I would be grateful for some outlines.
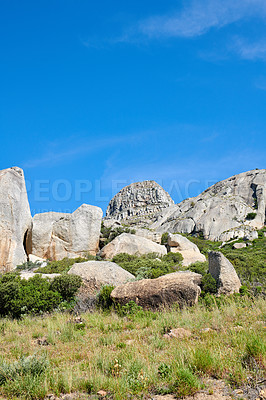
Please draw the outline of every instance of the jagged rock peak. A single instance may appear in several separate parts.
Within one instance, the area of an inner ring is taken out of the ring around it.
[[[106,217],[113,218],[119,220],[128,220],[140,217],[150,217],[164,209],[174,204],[174,202],[170,196],[159,184],[152,180],[133,183],[123,188],[120,192],[116,194],[110,202],[107,209]]]

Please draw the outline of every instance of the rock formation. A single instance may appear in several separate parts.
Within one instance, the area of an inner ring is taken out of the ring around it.
[[[183,260],[182,263],[184,266],[188,266],[193,263],[198,262],[196,261],[202,262],[206,261],[206,257],[202,254],[200,252],[197,246],[185,237],[181,235],[177,234],[169,234],[168,237],[168,247],[169,251],[174,252],[179,252],[183,256]]]
[[[208,258],[209,262],[209,272],[217,282],[218,294],[226,294],[226,295],[234,293],[238,293],[241,286],[240,280],[233,266],[229,260],[220,252],[215,251],[211,251]]]
[[[74,264],[69,271],[68,274],[79,275],[83,280],[90,281],[96,281],[96,284],[105,285],[111,285],[116,286],[121,285],[135,278],[132,274],[122,268],[114,262],[104,261],[86,261],[88,262],[78,263]]]
[[[37,214],[33,217],[32,224],[27,236],[26,245],[28,254],[33,254],[39,257],[54,260],[58,260],[67,257],[82,257],[89,253],[95,255],[98,250],[101,224],[102,214],[102,210],[98,207],[84,204],[71,214],[52,212]]]
[[[106,217],[126,222],[143,224],[146,218],[150,222],[155,214],[167,207],[174,204],[174,203],[169,194],[158,184],[154,181],[144,181],[142,182],[133,183],[123,188],[120,192],[116,194],[110,202],[107,209]]]
[[[23,243],[25,234],[31,223],[31,216],[25,184],[23,171],[17,167],[13,167],[0,171],[0,271],[5,272],[10,271],[18,265],[26,261],[27,259]]]
[[[184,200],[183,202],[165,209],[157,215],[156,220],[150,227],[161,232],[176,232],[194,234],[202,234],[205,239],[226,241],[232,239],[242,237],[249,239],[254,239],[257,235],[255,229],[261,229],[264,225],[265,221],[266,201],[266,170],[254,170],[239,174],[218,183],[210,187],[197,197]]]
[[[156,309],[166,307],[178,302],[180,309],[186,305],[191,306],[197,303],[201,290],[199,286],[201,282],[201,275],[188,271],[184,271],[182,272],[176,272],[162,276],[156,279],[146,279],[138,281],[126,283],[126,284],[116,287],[111,294],[112,299],[117,303],[124,305],[130,301],[132,301],[146,309]]]
[[[167,253],[166,247],[158,244],[148,239],[134,235],[134,234],[123,233],[117,237],[101,249],[99,253],[100,256],[105,259],[112,259],[116,255],[122,253],[127,253],[132,255],[136,254],[137,255],[141,255],[151,253],[155,253],[161,256]]]

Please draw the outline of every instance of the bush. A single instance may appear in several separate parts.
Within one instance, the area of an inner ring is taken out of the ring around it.
[[[51,290],[57,292],[61,295],[62,299],[68,302],[69,302],[74,299],[74,295],[76,294],[82,283],[82,280],[80,276],[64,274],[62,275],[54,278],[50,286]]]
[[[114,286],[110,285],[104,285],[98,294],[97,299],[97,307],[103,310],[104,311],[109,311],[112,307],[114,303],[110,296],[112,291],[114,290]]]
[[[168,232],[166,232],[162,234],[161,239],[161,245],[166,245],[168,240]]]
[[[246,220],[251,220],[255,219],[255,218],[257,214],[253,212],[249,213],[248,213],[246,217]]]
[[[45,394],[44,383],[45,373],[49,365],[46,357],[42,357],[38,358],[35,356],[22,357],[16,362],[9,363],[2,361],[0,365],[0,385],[8,395],[17,396],[28,399],[37,399],[44,398]]]
[[[167,254],[162,257],[162,261],[166,262],[172,265],[173,266],[182,262],[183,258],[182,254],[177,252],[178,253],[168,252]]]
[[[159,259],[157,254],[152,253],[140,256],[134,255],[130,255],[126,253],[122,253],[115,256],[112,261],[116,263],[126,270],[134,275],[139,279],[148,278],[154,279],[166,274],[173,272],[177,269],[173,268],[174,263],[171,256],[170,256],[168,261],[163,261]],[[178,259],[180,257],[177,255]]]
[[[172,383],[171,388],[176,394],[179,397],[187,396],[192,395],[198,390],[200,389],[200,383],[198,379],[189,368],[181,368],[177,371],[177,375],[176,380]]]
[[[46,265],[48,266],[38,268],[35,272],[42,273],[42,274],[61,273],[67,273],[70,269],[73,264],[83,262],[90,260],[94,260],[95,258],[94,256],[90,255],[86,258],[79,257],[75,258],[65,258],[61,260],[57,261],[51,261]]]
[[[14,318],[19,318],[22,314],[29,313],[36,313],[52,311],[55,308],[61,303],[62,299],[59,293],[50,289],[50,284],[47,279],[41,278],[39,274],[28,280],[22,279],[17,275],[11,273],[3,276],[0,280],[0,316],[10,316]]]
[[[213,294],[217,293],[217,285],[216,281],[209,272],[203,276],[201,285],[202,289],[202,293],[203,295],[207,293]]]

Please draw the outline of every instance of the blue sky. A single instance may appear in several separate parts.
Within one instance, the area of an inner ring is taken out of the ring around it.
[[[241,172],[256,168],[265,168],[266,118],[266,0],[141,0],[114,1],[66,0],[3,0],[0,5],[0,130],[2,147],[0,169],[17,165],[24,169],[32,213],[47,211],[72,211],[84,202],[99,206],[105,211],[109,199],[125,185],[138,180],[154,179],[169,191],[175,201],[196,195],[215,182]]]

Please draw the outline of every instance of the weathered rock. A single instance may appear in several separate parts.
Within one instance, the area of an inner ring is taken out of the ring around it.
[[[165,247],[145,238],[141,237],[131,234],[123,233],[115,238],[115,239],[102,248],[99,254],[105,259],[112,259],[116,255],[122,253],[127,253],[132,255],[136,254],[137,255],[141,255],[151,253],[155,253],[161,256],[167,253],[167,251]]]
[[[108,206],[106,214],[107,219],[112,218],[121,221],[134,222],[143,224],[146,218],[150,221],[153,218],[154,214],[171,205],[174,203],[169,194],[158,184],[154,181],[145,181],[141,182],[133,183],[125,187],[113,197]]]
[[[152,241],[156,243],[161,244],[161,240],[162,234],[158,232],[147,229],[139,228],[135,228],[135,235],[138,236],[143,237]]]
[[[175,338],[181,339],[185,338],[190,337],[192,334],[190,330],[182,328],[173,328],[175,329],[171,329],[170,332],[163,335],[166,338],[170,338],[168,339]]]
[[[206,261],[206,257],[202,254],[200,252],[197,246],[185,237],[181,235],[177,234],[169,234],[168,237],[168,246],[170,251],[173,252],[180,252],[183,257],[182,265],[187,266],[197,261],[202,262]]]
[[[72,266],[68,273],[71,274],[80,276],[82,279],[87,281],[94,280],[102,285],[111,285],[116,286],[121,285],[130,280],[134,279],[134,276],[130,273],[122,268],[114,262],[104,261],[86,261],[88,262],[77,263]]]
[[[256,229],[260,229],[264,226],[266,205],[266,169],[261,170],[254,170],[239,174],[225,180],[217,183],[206,190],[201,194],[194,198],[187,199],[177,205],[172,206],[163,210],[156,215],[156,220],[150,227],[161,232],[174,232],[199,234],[203,234],[205,239],[226,241],[234,238],[245,237],[252,240],[256,235]],[[249,213],[257,214],[253,220],[246,219]]]
[[[239,249],[246,248],[246,243],[234,243],[233,246],[234,249]]]
[[[98,207],[84,204],[71,214],[52,212],[34,215],[31,228],[27,236],[27,252],[46,259],[57,260],[67,257],[73,258],[78,256],[82,257],[89,253],[95,255],[98,250],[102,215],[102,210]]]
[[[12,270],[18,265],[28,260],[27,259],[23,243],[25,235],[31,223],[31,216],[25,184],[23,170],[17,167],[13,167],[0,171],[0,272],[6,272]]]
[[[124,305],[131,301],[132,301],[146,309],[156,309],[169,306],[177,302],[181,308],[187,305],[191,306],[197,303],[201,290],[199,286],[201,281],[201,275],[188,271],[183,271],[181,272],[176,272],[162,276],[156,279],[146,279],[125,284],[117,287],[112,291],[111,296],[115,302]]]
[[[213,277],[216,280],[218,289],[218,294],[227,294],[238,293],[241,286],[240,280],[233,266],[229,260],[220,252],[215,251],[211,251],[208,258],[209,262],[209,272]]]

